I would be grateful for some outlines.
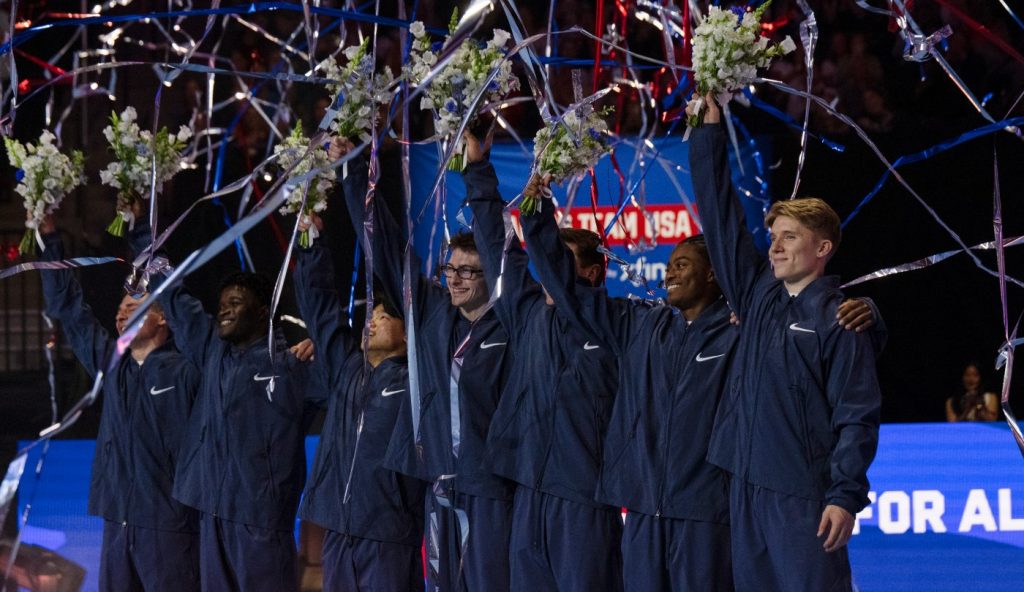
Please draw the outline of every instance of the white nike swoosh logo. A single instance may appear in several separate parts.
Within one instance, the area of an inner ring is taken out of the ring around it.
[[[814,330],[801,327],[798,326],[798,323],[792,323],[788,328],[792,330],[801,332],[816,333]]]
[[[276,375],[266,376],[260,376],[258,373],[254,375],[253,380],[256,381],[267,381],[273,379],[278,377]]]
[[[395,394],[400,393],[405,391],[405,389],[401,389],[390,391],[386,388],[380,392],[382,397],[387,397]]]
[[[722,357],[726,354],[722,354],[707,356],[706,357],[702,356],[702,353],[698,353],[695,359],[698,362],[703,362],[714,359]]]
[[[175,388],[175,386],[165,387],[167,388],[158,389],[154,386],[155,387],[151,387],[150,394],[153,395],[158,395],[162,393],[166,392]]]
[[[480,349],[486,349],[498,346],[502,346],[507,344],[507,342],[500,342],[490,343],[484,342],[480,344]]]
[[[584,344],[583,349],[586,350],[591,350],[598,349],[601,347],[598,345],[593,345],[588,341]]]

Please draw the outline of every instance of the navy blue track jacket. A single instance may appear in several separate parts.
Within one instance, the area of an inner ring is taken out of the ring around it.
[[[147,528],[178,532],[197,532],[198,525],[196,512],[172,498],[172,486],[187,422],[199,386],[199,376],[195,367],[174,349],[174,341],[170,341],[151,352],[140,366],[127,351],[113,371],[104,377],[102,411],[93,464],[88,505],[89,513],[111,521]],[[40,271],[47,314],[59,320],[77,358],[89,374],[107,370],[104,366],[117,341],[95,318],[89,306],[84,302],[81,288],[70,269]],[[46,245],[43,260],[56,261],[64,257],[63,246],[57,233],[43,236]],[[140,225],[132,233],[133,238],[149,229]]]
[[[445,480],[459,492],[501,500],[512,500],[513,483],[493,474],[485,465],[485,443],[488,429],[507,380],[511,359],[508,346],[509,337],[492,309],[470,325],[451,302],[448,290],[423,275],[418,258],[414,256],[412,271],[413,320],[420,392],[419,442],[414,441],[411,425],[398,424],[385,463],[386,467],[433,482],[442,476],[456,474],[457,478]],[[405,235],[381,200],[372,199],[373,233],[371,246],[375,273],[389,299],[398,306],[402,301],[403,254],[406,244]],[[343,184],[350,213],[362,241],[367,179],[365,164],[353,167],[350,161],[349,174]],[[463,363],[456,396],[451,393],[451,369],[453,358],[467,333],[470,337],[463,349]],[[460,438],[458,454],[453,451],[453,416],[458,419],[456,425]]]
[[[612,409],[617,381],[617,358],[604,342],[593,337],[556,308],[547,304],[541,287],[530,274],[528,258],[517,240],[513,240],[506,257],[500,298],[495,301],[494,310],[509,336],[514,359],[511,376],[492,421],[487,443],[490,469],[527,487],[579,503],[593,505],[604,439]],[[470,205],[474,214],[473,233],[489,285],[497,285],[503,255],[505,230],[502,213],[505,206],[498,192],[498,180],[490,162],[470,163],[464,174]],[[578,281],[570,253],[570,268],[561,283]]]
[[[409,412],[401,404],[408,391],[408,370],[405,356],[387,358],[374,369],[365,363],[360,346],[361,330],[349,328],[346,312],[342,307],[330,254],[318,241],[311,249],[296,249],[295,287],[298,304],[316,349],[317,357],[329,388],[326,416],[311,474],[307,483],[300,516],[335,532],[378,541],[418,546],[422,538],[425,484],[417,479],[398,474],[381,466],[400,411]]]
[[[728,523],[727,475],[704,459],[712,428],[715,411],[725,387],[738,332],[729,322],[729,309],[721,298],[690,323],[673,308],[611,298],[603,288],[587,288],[565,281],[574,270],[572,253],[562,245],[553,216],[537,215],[522,218],[525,238],[536,270],[559,310],[587,328],[592,337],[606,343],[620,360],[617,397],[604,445],[600,482],[596,496],[598,500],[645,514],[720,523]]]
[[[719,125],[706,125],[692,132],[690,161],[696,195],[716,278],[742,321],[734,382],[720,407],[708,459],[739,478],[774,491],[839,506],[854,514],[867,505],[868,482],[866,474],[877,448],[880,407],[880,395],[875,368],[875,352],[870,336],[845,330],[836,322],[836,310],[843,299],[836,277],[820,277],[792,298],[781,280],[776,280],[767,258],[756,251],[731,183],[724,134]]]
[[[202,378],[200,393],[194,406],[176,475],[173,493],[176,499],[207,514],[242,524],[280,531],[291,531],[305,477],[304,433],[314,410],[305,400],[325,397],[324,386],[313,381],[311,364],[299,362],[289,350],[282,336],[277,332],[274,357],[271,361],[266,338],[244,348],[237,348],[219,337],[215,319],[205,312],[199,300],[187,293],[180,283],[164,292],[159,299],[182,353],[200,369]],[[271,376],[275,381],[275,389],[269,399],[266,388]]]

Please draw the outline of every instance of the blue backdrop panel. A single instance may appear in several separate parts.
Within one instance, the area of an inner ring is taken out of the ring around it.
[[[699,232],[688,165],[688,144],[673,136],[652,141],[644,159],[636,160],[636,138],[628,138],[615,145],[615,154],[625,181],[621,183],[609,157],[603,158],[595,169],[598,200],[596,216],[591,203],[591,182],[588,176],[577,186],[571,207],[572,225],[604,233],[625,198],[631,195],[646,203],[645,210],[655,218],[647,221],[635,206],[628,205],[618,218],[625,226],[614,227],[608,235],[612,251],[636,266],[653,289],[663,277],[664,266],[674,245],[682,239]],[[437,173],[439,157],[435,144],[411,146],[410,171],[415,228],[414,239],[417,251],[424,258],[437,258],[444,229],[438,199],[428,200]],[[766,148],[741,142],[742,173],[734,150],[729,151],[734,180],[747,213],[748,223],[763,246],[763,207],[768,201],[768,187],[761,182],[766,176],[760,163],[765,161]],[[498,174],[501,194],[508,201],[518,196],[527,182],[533,159],[531,141],[524,147],[516,143],[494,144],[490,158]],[[468,207],[460,209],[465,199],[464,187],[458,173],[446,172],[437,194],[443,198],[448,229],[452,234],[465,229],[472,219]],[[611,266],[607,287],[613,295],[633,294],[644,295],[644,290],[631,284],[617,266]],[[566,185],[554,187],[558,204],[567,205]],[[628,248],[642,239],[655,247],[641,252]]]
[[[1005,423],[985,424],[915,424],[882,426],[879,453],[869,473],[873,502],[859,517],[859,532],[849,547],[857,581],[863,591],[908,590],[961,591],[995,591],[1019,584],[1024,564],[1024,462]]]

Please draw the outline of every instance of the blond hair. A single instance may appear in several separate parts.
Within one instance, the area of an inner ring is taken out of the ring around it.
[[[786,216],[797,220],[800,224],[813,231],[818,237],[832,242],[832,248],[830,256],[835,253],[841,240],[841,231],[839,215],[823,200],[816,198],[799,198],[775,202],[771,207],[765,219],[766,226],[770,228],[779,216]]]

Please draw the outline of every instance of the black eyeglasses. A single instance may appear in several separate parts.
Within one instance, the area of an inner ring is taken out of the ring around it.
[[[455,267],[449,264],[447,264],[441,267],[441,271],[447,278],[451,278],[457,275],[459,278],[468,280],[476,277],[483,272],[483,270],[465,266]]]

